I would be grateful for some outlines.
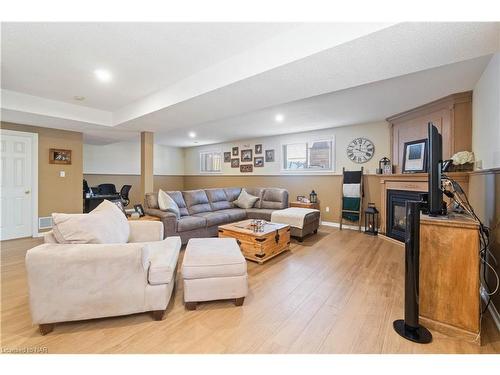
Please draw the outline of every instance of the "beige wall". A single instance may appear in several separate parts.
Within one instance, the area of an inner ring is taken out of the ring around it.
[[[295,200],[297,195],[304,195],[308,197],[310,192],[314,189],[318,195],[320,201],[322,220],[332,222],[338,222],[339,220],[341,189],[341,176],[337,175],[309,176],[282,176],[278,175],[272,176],[184,176],[184,187],[186,190],[216,187],[228,187],[232,186],[241,187],[278,187],[288,189],[290,196],[290,200]],[[365,188],[364,207],[366,208],[368,202],[374,202],[379,209],[380,207],[380,177],[376,175],[367,175],[364,180]],[[326,207],[330,207],[330,212],[326,212]]]
[[[476,160],[481,161],[480,165],[482,169],[496,168],[500,166],[500,63],[500,52],[494,55],[474,88],[473,95],[473,113],[472,120],[473,124],[472,137],[472,150],[475,154]]]
[[[82,150],[83,138],[82,133],[2,122],[0,127],[3,129],[26,132],[38,133],[38,217],[50,216],[54,212],[78,213],[83,211],[82,202],[82,185],[83,173]],[[72,165],[65,165],[49,164],[49,148],[55,148],[68,149],[72,150]],[[60,171],[65,171],[65,178],[59,176]]]
[[[492,229],[490,236],[490,249],[497,260],[500,260],[500,169],[483,171],[472,173],[469,178],[469,200],[475,211],[483,223]],[[500,295],[498,292],[493,299],[494,304],[497,310],[500,311]],[[489,285],[494,287],[496,281],[490,271],[488,278]],[[500,265],[496,267],[496,271],[500,274]]]
[[[103,174],[85,174],[84,177],[91,187],[94,186],[105,183],[114,183],[118,191],[123,185],[128,184],[133,186],[129,194],[130,200],[130,205],[126,208],[133,208],[133,204],[143,203],[143,198],[140,191],[140,175]],[[163,190],[184,190],[184,176],[176,176],[154,175],[154,191],[158,191],[159,187]]]
[[[382,122],[337,127],[315,131],[252,139],[190,148],[186,148],[184,156],[185,164],[185,175],[194,175],[199,174],[199,155],[200,151],[206,151],[215,150],[223,152],[229,152],[233,146],[238,146],[240,151],[247,148],[254,149],[255,144],[263,144],[263,150],[270,149],[275,149],[275,162],[266,164],[261,168],[254,168],[253,173],[240,173],[239,168],[231,168],[229,163],[223,163],[222,174],[229,175],[266,175],[289,174],[281,172],[281,144],[286,143],[300,142],[306,139],[315,139],[334,138],[334,152],[335,169],[333,174],[342,174],[342,166],[347,169],[354,170],[364,167],[365,173],[374,174],[380,159],[385,156],[390,157],[390,132],[389,125],[386,121]],[[365,137],[371,140],[375,146],[375,154],[370,161],[361,165],[353,162],[347,158],[346,149],[349,143],[357,137]],[[327,173],[331,175],[332,171]]]

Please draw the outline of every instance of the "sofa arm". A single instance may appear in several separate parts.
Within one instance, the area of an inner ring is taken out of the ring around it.
[[[130,228],[129,243],[147,242],[154,241],[159,241],[163,240],[164,236],[164,226],[162,222],[156,221],[150,221],[130,220],[129,223]]]
[[[147,245],[143,244],[126,243],[128,244],[44,244],[28,250],[25,261],[28,279],[30,306],[33,324],[40,324],[87,319],[126,314],[142,311],[144,306],[148,264],[144,264],[143,248]]]
[[[159,217],[164,225],[164,237],[172,236],[177,234],[177,218],[175,214],[170,212],[159,210],[160,209],[145,208],[145,213],[149,215]]]
[[[148,243],[144,250],[144,256],[143,263],[149,265],[148,270],[148,283],[151,285],[167,284],[171,282],[175,281],[175,276],[180,249],[182,245],[180,237],[172,236],[160,241]]]

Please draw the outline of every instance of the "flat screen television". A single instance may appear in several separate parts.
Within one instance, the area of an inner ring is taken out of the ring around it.
[[[430,216],[435,216],[442,215],[443,195],[441,182],[442,164],[443,163],[442,156],[442,137],[432,122],[428,122],[428,152],[427,156],[428,166],[428,211]]]

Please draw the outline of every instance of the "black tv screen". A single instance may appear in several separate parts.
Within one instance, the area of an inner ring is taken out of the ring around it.
[[[427,157],[428,165],[428,205],[429,215],[434,216],[441,215],[442,211],[443,193],[441,187],[442,157],[442,137],[432,122],[428,122],[428,153]]]

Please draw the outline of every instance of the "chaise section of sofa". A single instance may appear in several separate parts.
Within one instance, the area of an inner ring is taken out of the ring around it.
[[[233,203],[241,193],[242,188],[234,187],[232,188],[217,188],[182,191],[169,191],[165,192],[178,204],[180,211],[180,219],[175,214],[160,210],[158,203],[158,193],[147,193],[145,199],[145,212],[149,215],[159,217],[163,223],[165,236],[180,236],[183,244],[187,243],[190,238],[214,237],[218,235],[218,226],[247,219],[259,219],[270,220],[273,210],[288,208],[288,193],[286,189],[272,188],[261,188],[257,187],[245,188],[248,193],[260,197],[251,209],[243,209],[238,207]]]

